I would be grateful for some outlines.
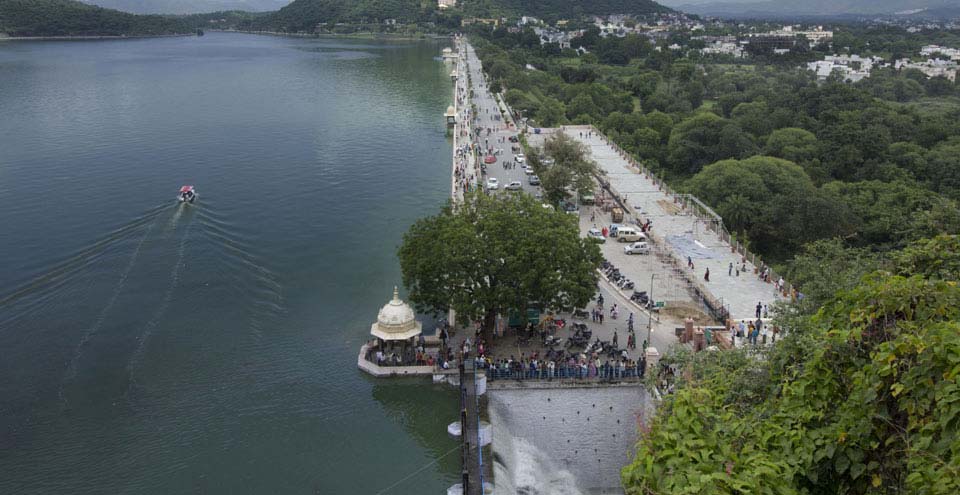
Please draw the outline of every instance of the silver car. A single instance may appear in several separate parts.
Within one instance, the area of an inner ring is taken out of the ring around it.
[[[650,254],[650,248],[647,242],[641,242],[635,242],[630,244],[624,248],[624,252],[628,255],[639,254]]]

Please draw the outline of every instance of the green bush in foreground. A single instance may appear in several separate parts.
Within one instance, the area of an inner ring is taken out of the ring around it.
[[[915,493],[920,494],[960,494],[960,386],[960,287],[956,286],[960,269],[960,241],[957,236],[943,236],[913,244],[894,258],[891,269],[866,275],[854,289],[843,291],[814,316],[791,319],[789,334],[772,350],[758,356],[739,351],[704,353],[688,358],[674,393],[666,398],[658,414],[640,440],[635,461],[622,470],[622,480],[628,494],[734,493],[807,494]]]

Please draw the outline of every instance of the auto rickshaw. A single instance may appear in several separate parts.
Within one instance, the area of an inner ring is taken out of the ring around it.
[[[624,216],[623,210],[619,207],[615,207],[611,209],[612,223],[622,223]]]

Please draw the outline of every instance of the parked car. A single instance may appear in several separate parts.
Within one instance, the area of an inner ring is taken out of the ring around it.
[[[561,201],[560,206],[562,210],[568,213],[573,214],[578,214],[579,212],[576,204],[566,201]]]
[[[525,165],[524,168],[524,172],[528,175],[534,175],[534,171],[533,167],[529,166],[530,165]]]
[[[508,140],[513,143],[517,143],[519,140],[517,136],[509,136]]]
[[[522,189],[522,185],[520,181],[512,181],[506,186],[505,187],[506,190],[517,191],[515,190],[520,190]]]
[[[497,179],[492,177],[487,180],[487,189],[490,190],[496,190],[499,188],[499,184]]]
[[[629,255],[638,254],[650,254],[650,248],[647,242],[634,242],[625,247],[624,250],[625,254]]]
[[[531,185],[540,185],[541,183],[539,177],[536,175],[529,175],[528,179],[528,183]]]
[[[587,234],[587,238],[600,243],[605,243],[606,238],[605,238],[600,230],[595,228],[591,228]]]

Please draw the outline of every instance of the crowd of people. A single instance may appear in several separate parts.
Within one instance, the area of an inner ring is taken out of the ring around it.
[[[640,378],[644,376],[645,363],[626,358],[602,360],[596,356],[589,358],[585,355],[573,356],[558,360],[542,358],[535,353],[529,357],[501,359],[495,361],[488,358],[480,358],[477,363],[479,368],[485,368],[489,380],[506,379],[523,380],[584,379],[618,380],[632,378]]]

